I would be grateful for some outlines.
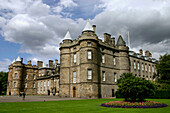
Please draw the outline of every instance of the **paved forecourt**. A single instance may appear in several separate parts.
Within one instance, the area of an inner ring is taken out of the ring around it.
[[[68,100],[75,100],[88,99],[86,98],[61,98],[57,96],[26,96],[24,101],[23,98],[24,97],[15,96],[0,96],[0,102],[34,102],[38,101],[36,102],[41,101],[53,101]]]

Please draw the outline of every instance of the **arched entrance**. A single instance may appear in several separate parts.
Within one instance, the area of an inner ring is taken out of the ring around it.
[[[73,87],[73,96],[75,99],[76,95],[76,89],[77,88]]]

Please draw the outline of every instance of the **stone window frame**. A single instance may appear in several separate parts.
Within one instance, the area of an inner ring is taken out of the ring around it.
[[[25,82],[25,88],[27,88],[27,82]]]
[[[33,82],[33,88],[35,88],[35,82]]]
[[[75,71],[73,71],[73,76],[72,74],[73,78],[73,83],[76,83],[77,81],[77,72]]]
[[[148,67],[146,63],[145,64],[145,70],[147,73],[147,67]]]
[[[73,53],[73,63],[75,64],[77,61],[77,54],[75,53]]]
[[[113,56],[113,64],[115,67],[116,63],[116,58],[117,57]]]
[[[117,74],[118,73],[114,72],[114,82],[117,83]]]
[[[102,63],[105,63],[105,54],[102,54]]]
[[[102,71],[102,81],[106,81],[106,75],[105,71]]]
[[[87,58],[88,60],[92,60],[93,56],[92,54],[92,50],[87,50]],[[89,53],[91,53],[91,57],[89,57]]]
[[[142,62],[142,71],[144,71],[144,64]]]
[[[92,80],[92,79],[93,75],[92,77],[93,73],[91,68],[88,68],[87,71],[87,78],[88,80]],[[91,70],[91,75],[89,73]],[[90,75],[91,77],[88,76]]]
[[[14,82],[14,88],[18,87],[17,86],[17,82]]]
[[[133,66],[135,70],[136,68],[136,61],[134,59]]]
[[[92,43],[91,42],[87,42],[87,46],[92,46]]]
[[[150,63],[148,68],[150,69],[148,69],[150,73],[151,71],[151,66]]]
[[[14,78],[17,78],[18,77],[18,73],[14,73]]]
[[[36,79],[36,75],[34,73],[33,75],[33,79],[35,80]]]
[[[140,62],[138,60],[137,65],[138,70],[140,70]]]

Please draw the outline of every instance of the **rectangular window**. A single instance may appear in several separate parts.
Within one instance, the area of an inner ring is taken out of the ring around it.
[[[28,79],[28,75],[26,73],[25,79]]]
[[[154,74],[154,66],[152,66],[152,71]]]
[[[41,76],[40,72],[39,74],[39,78]]]
[[[105,63],[105,58],[103,54],[102,57],[102,63]]]
[[[36,79],[36,77],[34,73],[33,75],[33,79]]]
[[[105,81],[105,71],[102,71],[102,80]]]
[[[76,83],[76,72],[73,72],[73,83]]]
[[[145,64],[145,71],[147,71],[147,64]]]
[[[151,69],[149,64],[149,72],[151,72]]]
[[[15,73],[14,76],[14,78],[17,78],[17,73]]]
[[[41,88],[43,85],[42,80],[41,82]]]
[[[143,63],[142,62],[142,72],[144,69]]]
[[[140,70],[140,65],[138,61],[138,70]]]
[[[113,65],[116,65],[116,60],[114,56],[113,59]]]
[[[134,69],[136,69],[136,62],[134,60]]]
[[[48,80],[47,85],[48,83],[48,88],[50,86],[50,82]]]
[[[14,87],[17,87],[16,82],[14,82]]]
[[[39,81],[37,84],[37,87],[39,87]]]
[[[92,51],[88,50],[88,59],[92,59]]]
[[[25,83],[25,88],[27,88],[27,83]]]
[[[114,73],[114,82],[117,82],[117,75],[118,74]]]
[[[35,83],[33,83],[33,88],[35,88]]]
[[[76,63],[76,53],[74,53],[74,63]]]
[[[88,79],[92,79],[92,70],[90,69],[88,69]]]
[[[91,42],[88,42],[88,46],[91,46]]]
[[[46,82],[44,80],[44,87],[46,87]]]

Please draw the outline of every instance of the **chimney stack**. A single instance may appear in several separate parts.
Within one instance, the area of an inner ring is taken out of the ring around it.
[[[57,58],[56,60],[55,58],[55,64],[59,63],[58,62]]]
[[[93,27],[93,30],[95,34],[96,25],[91,26]]]
[[[139,52],[142,56],[143,54],[143,50],[141,49],[140,48]]]
[[[53,60],[49,60],[49,68],[53,68]]]
[[[41,61],[37,61],[37,64],[38,68],[44,67],[43,66],[43,62]]]

